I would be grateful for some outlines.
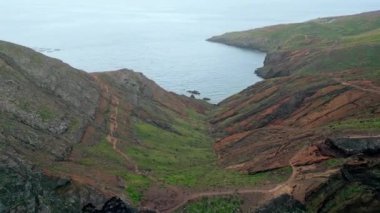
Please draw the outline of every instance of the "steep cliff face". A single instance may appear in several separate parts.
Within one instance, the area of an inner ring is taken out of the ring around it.
[[[346,211],[351,207],[357,211],[365,203],[378,209],[377,186],[368,186],[360,178],[346,179],[347,165],[355,169],[357,165],[347,163],[357,159],[353,155],[361,155],[363,160],[372,165],[361,167],[360,174],[351,174],[364,179],[378,164],[377,139],[380,135],[380,76],[378,60],[379,55],[378,41],[380,25],[380,12],[372,12],[352,16],[325,18],[298,24],[281,25],[241,32],[229,33],[211,38],[210,41],[219,42],[240,47],[257,49],[269,52],[263,67],[255,72],[266,79],[221,102],[211,118],[214,134],[219,138],[214,146],[221,165],[228,169],[237,170],[251,174],[291,166],[293,170],[292,178],[287,181],[288,189],[279,191],[289,194],[306,205],[309,212],[327,212]],[[340,138],[336,142],[326,142],[326,138]],[[347,202],[339,203],[343,196],[347,196]],[[348,138],[355,137],[356,141],[347,142]],[[368,175],[378,181],[380,177]],[[336,151],[338,146],[344,151]],[[268,206],[270,210],[276,202]],[[368,142],[368,138],[376,138]],[[369,200],[363,200],[367,195]]]
[[[55,162],[67,159],[71,152],[74,145],[79,142],[86,126],[93,118],[99,96],[98,87],[92,79],[85,73],[74,69],[55,59],[48,58],[27,48],[5,42],[0,42],[0,92],[1,96],[0,105],[0,152],[1,188],[0,211],[32,212],[47,211],[54,209],[64,209],[68,211],[79,208],[82,204],[88,200],[95,202],[103,201],[103,196],[90,187],[80,187],[69,178],[49,176],[43,170],[42,163]]]

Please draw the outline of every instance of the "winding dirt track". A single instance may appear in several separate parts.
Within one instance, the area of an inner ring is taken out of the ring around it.
[[[369,81],[361,81],[362,84],[363,82],[366,86],[367,87],[363,87],[363,85],[358,85],[356,81],[350,81],[352,82],[345,81],[339,78],[334,78],[334,80],[345,86],[349,86],[356,89],[366,92],[374,93],[380,95],[380,87],[373,85],[373,83]]]
[[[94,78],[100,87],[101,91],[101,98],[108,100],[110,100],[110,104],[109,102],[110,107],[109,126],[108,133],[106,137],[107,141],[111,144],[115,152],[125,159],[128,163],[132,164],[136,173],[140,173],[137,165],[134,161],[118,148],[119,139],[115,136],[118,127],[118,123],[117,116],[118,116],[120,100],[117,96],[111,94],[108,86],[101,80],[95,75],[94,74]]]
[[[288,180],[283,183],[278,185],[275,187],[271,189],[260,189],[254,188],[248,189],[250,188],[231,190],[209,191],[194,193],[189,195],[180,203],[179,203],[172,207],[166,209],[160,210],[164,213],[168,213],[173,212],[179,209],[185,205],[189,202],[203,198],[219,196],[233,195],[242,194],[261,193],[271,195],[280,195],[284,193],[291,193],[292,189],[292,185],[291,183],[295,178],[297,173],[297,169],[295,166],[291,165],[292,169],[292,173]]]

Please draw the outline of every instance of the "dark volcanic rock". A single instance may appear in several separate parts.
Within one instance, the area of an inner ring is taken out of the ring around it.
[[[380,153],[380,138],[376,137],[368,137],[364,138],[341,138],[327,139],[327,144],[343,153],[343,154],[348,155],[366,154],[371,155]]]
[[[137,210],[131,207],[126,203],[119,198],[115,197],[113,197],[105,203],[101,210],[97,210],[94,205],[90,203],[83,207],[82,212],[87,213],[135,213],[138,211]]]
[[[303,204],[302,204],[298,201],[294,199],[289,195],[288,194],[284,194],[272,200],[260,208],[259,208],[254,212],[259,213],[297,213],[306,212],[306,210]]]
[[[341,173],[330,177],[328,181],[314,191],[310,191],[305,200],[308,212],[343,212],[347,213],[366,212],[378,212],[380,205],[380,167],[377,161],[367,161],[359,158],[359,159],[350,161],[342,168]]]
[[[77,212],[84,203],[91,202],[96,204],[103,203],[105,199],[102,194],[88,186],[75,184],[70,179],[63,177],[51,177],[46,175],[39,169],[24,158],[14,150],[10,149],[5,153],[0,150],[0,212],[30,213],[35,212]]]

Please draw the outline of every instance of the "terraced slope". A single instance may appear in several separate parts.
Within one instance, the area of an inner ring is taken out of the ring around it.
[[[378,190],[378,186],[371,188],[357,178],[347,179],[342,173],[345,163],[356,165],[358,159],[352,155],[343,155],[327,142],[327,138],[340,138],[352,146],[351,138],[376,138],[380,136],[380,68],[377,60],[380,55],[378,44],[380,24],[380,11],[350,16],[325,18],[297,24],[281,25],[241,32],[227,33],[208,40],[245,48],[258,49],[268,52],[264,67],[255,72],[266,79],[221,102],[213,114],[211,122],[214,126],[214,132],[219,138],[214,147],[221,163],[226,168],[251,174],[291,166],[297,171],[295,180],[287,193],[305,204],[311,212],[325,212],[345,210],[351,205],[353,211],[359,211],[364,202],[362,196],[372,197],[369,202],[379,208],[378,202],[373,193]],[[378,169],[378,161],[376,147],[369,156],[361,152],[364,156],[360,157],[362,169],[371,171]],[[342,203],[337,200],[341,193],[354,198]],[[354,146],[366,146],[366,143],[358,143]],[[377,139],[373,139],[369,144],[375,144]],[[339,181],[339,186],[335,185],[334,180]],[[379,176],[370,176],[378,180]],[[356,189],[351,192],[351,186]]]

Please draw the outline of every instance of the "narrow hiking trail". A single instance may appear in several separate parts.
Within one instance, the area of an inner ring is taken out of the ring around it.
[[[111,144],[114,151],[127,161],[128,163],[132,164],[136,173],[139,173],[139,169],[136,163],[118,148],[119,139],[114,135],[116,134],[118,127],[118,119],[120,100],[116,95],[111,94],[109,87],[100,79],[95,75],[94,74],[94,79],[98,84],[101,90],[101,95],[100,99],[104,100],[99,102],[106,102],[109,106],[109,113],[110,113],[108,121],[109,123],[108,133],[106,137],[107,141],[107,142]],[[108,106],[103,106],[104,109]]]
[[[286,193],[290,194],[292,192],[293,188],[293,183],[297,175],[297,171],[298,171],[297,167],[291,164],[292,172],[291,176],[288,179],[288,180],[283,183],[279,184],[273,188],[269,189],[258,189],[257,187],[253,188],[236,189],[232,190],[231,189],[227,190],[212,191],[208,191],[196,193],[193,193],[186,196],[184,200],[180,203],[179,203],[172,207],[166,209],[160,210],[164,213],[168,213],[173,212],[179,209],[184,206],[188,203],[202,198],[213,197],[217,196],[238,195],[256,193],[261,193],[265,195],[270,195],[275,196],[280,195]]]
[[[343,79],[339,78],[334,78],[334,80],[341,84],[345,86],[349,86],[356,89],[366,92],[375,93],[375,94],[380,95],[380,87],[374,85],[373,82],[367,80],[363,81],[344,81]]]
[[[110,111],[109,122],[109,132],[107,136],[107,140],[112,146],[114,150],[128,162],[132,164],[136,173],[140,173],[139,169],[136,163],[123,152],[118,148],[119,139],[115,136],[118,126],[118,117],[119,107],[120,101],[118,97],[114,95],[111,95]]]
[[[108,120],[109,124],[108,133],[106,137],[108,143],[112,145],[113,150],[123,158],[129,163],[133,165],[134,170],[133,170],[136,174],[144,176],[154,183],[159,183],[163,185],[168,189],[175,193],[176,193],[180,198],[182,194],[182,190],[178,187],[166,184],[160,180],[155,177],[144,172],[140,170],[136,162],[117,147],[120,141],[116,135],[118,128],[118,120],[120,100],[117,96],[111,93],[109,87],[96,76],[95,78],[101,89],[102,93],[102,98],[108,100],[109,107],[109,118]]]

